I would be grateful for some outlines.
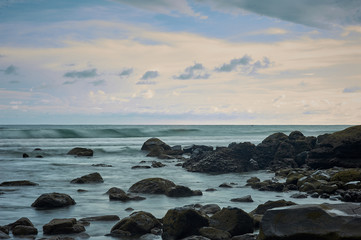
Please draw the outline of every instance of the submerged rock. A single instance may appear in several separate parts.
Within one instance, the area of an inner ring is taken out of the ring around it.
[[[35,201],[31,206],[36,208],[37,209],[48,209],[59,208],[77,204],[75,202],[69,195],[61,193],[57,193],[53,192],[55,193],[49,193],[43,194],[35,200]]]
[[[177,186],[176,185],[176,184],[169,180],[161,178],[147,178],[149,179],[144,179],[132,185],[129,189],[130,192],[137,193],[156,194],[165,194],[168,190],[169,188]]]
[[[0,185],[1,186],[35,186],[39,185],[39,184],[26,180],[20,180],[18,181],[12,181],[2,182]]]
[[[288,239],[308,240],[309,239],[336,239],[340,240],[349,239],[361,239],[361,232],[359,226],[361,226],[361,212],[359,206],[351,204],[328,204],[314,205],[302,205],[292,206],[285,208],[279,208],[268,210],[265,214],[261,222],[259,240]]]
[[[79,184],[92,183],[103,183],[104,181],[100,174],[97,172],[86,175],[82,176],[83,177],[77,178],[72,180],[71,183]]]
[[[248,195],[240,198],[234,198],[229,201],[236,202],[254,202],[251,196],[252,195]]]
[[[77,147],[72,149],[66,154],[69,155],[73,155],[82,157],[83,156],[93,156],[93,150],[91,149]]]
[[[172,187],[167,190],[165,194],[169,197],[184,197],[197,196],[202,195],[202,192],[198,190],[191,190],[190,188],[183,186],[177,185],[173,187]]]
[[[119,216],[115,215],[106,215],[102,216],[89,217],[83,218],[78,220],[81,221],[87,221],[85,222],[92,221],[115,221],[120,220]]]

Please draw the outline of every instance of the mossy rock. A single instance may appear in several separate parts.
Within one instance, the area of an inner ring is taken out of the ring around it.
[[[130,192],[139,193],[159,194],[165,194],[168,190],[169,189],[176,186],[176,184],[169,180],[161,178],[147,178],[149,179],[144,179],[132,185],[129,189]]]
[[[331,181],[340,181],[344,183],[345,183],[353,181],[361,181],[361,169],[349,169],[338,172],[331,177]]]

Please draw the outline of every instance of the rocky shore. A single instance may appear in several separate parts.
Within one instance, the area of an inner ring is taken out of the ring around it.
[[[215,174],[249,172],[259,170],[268,170],[274,172],[274,178],[262,181],[256,177],[248,179],[246,186],[261,191],[287,192],[296,191],[291,198],[321,198],[345,202],[332,204],[314,204],[298,205],[291,201],[282,200],[265,202],[249,213],[235,207],[221,207],[216,204],[195,204],[169,209],[162,218],[156,218],[151,212],[137,211],[122,219],[115,215],[97,216],[82,219],[68,218],[55,218],[43,224],[42,229],[37,229],[29,219],[24,217],[12,223],[0,227],[0,239],[15,238],[46,239],[82,239],[91,237],[86,232],[86,228],[95,221],[106,221],[112,223],[106,236],[122,239],[161,239],[169,240],[178,239],[247,240],[254,239],[263,240],[286,239],[361,239],[361,167],[361,126],[354,126],[338,132],[313,137],[305,136],[299,131],[292,132],[288,135],[281,133],[274,133],[257,145],[248,142],[240,143],[231,143],[226,147],[218,147],[199,145],[185,146],[170,146],[158,138],[148,139],[141,148],[148,157],[159,158],[148,168],[160,168],[166,166],[162,161],[174,159],[187,171]],[[141,201],[154,194],[162,194],[169,198],[185,198],[203,195],[202,191],[178,184],[164,178],[158,177],[143,179],[131,185],[127,191],[113,186],[106,193],[111,201]],[[54,209],[76,207],[76,201],[68,194],[55,192],[42,194],[30,205],[35,211],[50,211]],[[70,184],[103,184],[105,180],[97,171],[71,180]],[[36,187],[40,184],[25,180],[0,182],[2,188],[18,186]],[[92,157],[94,153],[90,148],[74,148],[67,153],[76,157]],[[251,195],[239,198],[231,199],[232,202],[253,202]],[[224,184],[220,187],[232,188],[232,184]],[[37,238],[38,232],[43,232],[43,237]],[[144,165],[137,165],[134,169],[144,167]],[[40,157],[39,149],[35,157]],[[30,156],[24,153],[23,157]]]

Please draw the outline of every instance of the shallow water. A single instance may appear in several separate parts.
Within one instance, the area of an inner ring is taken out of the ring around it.
[[[250,212],[260,204],[270,200],[285,199],[300,203],[310,203],[335,202],[330,200],[309,198],[305,199],[294,199],[289,197],[295,192],[281,193],[257,191],[245,186],[246,180],[255,175],[263,180],[272,178],[274,174],[264,171],[236,174],[228,174],[214,175],[188,172],[177,166],[178,160],[160,160],[167,166],[162,168],[140,169],[130,169],[145,160],[141,165],[149,165],[156,159],[146,157],[144,152],[140,151],[142,145],[149,137],[158,137],[170,145],[182,145],[201,144],[215,146],[226,146],[232,142],[243,142],[247,141],[257,144],[269,135],[275,132],[283,132],[287,134],[294,130],[299,130],[307,136],[315,136],[325,133],[331,133],[345,128],[348,126],[108,126],[0,126],[0,182],[18,180],[29,180],[40,184],[34,187],[0,187],[0,221],[0,225],[6,225],[22,217],[28,217],[39,230],[38,238],[42,237],[42,226],[55,218],[80,218],[103,215],[115,214],[122,218],[131,214],[124,209],[131,207],[136,211],[140,210],[147,211],[159,218],[163,217],[168,209],[195,203],[205,204],[216,203],[221,207],[234,206]],[[110,187],[117,187],[128,190],[131,185],[138,181],[149,177],[160,177],[168,179],[178,184],[187,186],[194,190],[198,189],[203,192],[203,196],[197,196],[186,198],[171,198],[161,195],[143,195],[147,200],[127,203],[109,200],[108,196],[104,194]],[[37,197],[44,193],[57,192],[69,194],[78,203],[70,207],[53,210],[36,210],[30,207]],[[85,232],[95,239],[105,239],[104,235],[110,232],[111,227],[117,222],[92,222]],[[70,184],[70,180],[93,172],[99,172],[105,181],[101,184]],[[95,150],[92,158],[67,156],[66,152],[75,147],[86,147]],[[251,195],[254,203],[231,203],[230,199],[244,196]],[[234,188],[219,188],[220,183],[235,183]],[[100,163],[113,165],[111,167],[95,167],[91,165]],[[216,192],[206,192],[206,188],[217,188]],[[22,159],[23,152],[29,154],[30,158]],[[77,192],[78,189],[88,190],[85,192]],[[40,154],[45,158],[35,158]],[[34,151],[35,148],[41,148],[41,151]]]

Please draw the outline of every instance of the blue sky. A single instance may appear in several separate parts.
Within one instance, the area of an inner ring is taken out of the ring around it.
[[[227,1],[207,0],[154,0],[89,0],[85,1],[13,0],[0,0],[0,123],[39,124],[202,124],[359,124],[361,117],[361,6],[360,0],[301,0],[297,1],[281,0],[231,0]]]

